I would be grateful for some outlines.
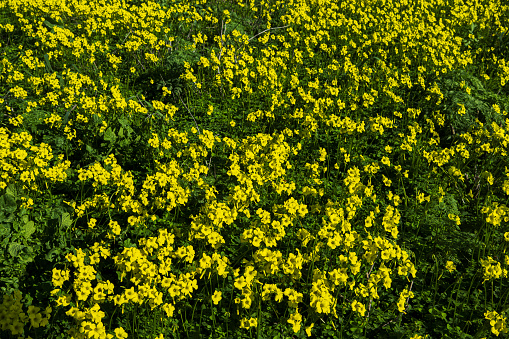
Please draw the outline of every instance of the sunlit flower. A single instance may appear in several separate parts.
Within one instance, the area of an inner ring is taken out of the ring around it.
[[[222,298],[222,293],[223,292],[215,290],[214,295],[212,296],[212,300],[216,306]]]
[[[452,261],[447,261],[446,265],[446,269],[450,272],[454,271],[456,268],[456,267]]]

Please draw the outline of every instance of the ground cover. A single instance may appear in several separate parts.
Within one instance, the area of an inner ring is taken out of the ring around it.
[[[509,65],[508,5],[496,0],[362,1],[133,1],[5,1],[0,5],[0,335],[7,338],[481,338],[507,336],[509,241],[508,97]]]

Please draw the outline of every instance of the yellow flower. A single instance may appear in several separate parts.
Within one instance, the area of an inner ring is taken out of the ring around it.
[[[31,304],[28,308],[27,313],[30,319],[34,317],[38,314],[39,314],[40,308],[32,305]]]
[[[238,278],[234,280],[236,281],[235,282],[234,285],[237,289],[242,290],[247,284],[246,280],[244,276],[242,276]]]
[[[119,327],[114,330],[116,337],[116,338],[120,339],[124,339],[128,337],[128,335],[122,327]]]
[[[172,304],[169,304],[165,303],[162,307],[163,309],[166,313],[168,317],[172,317],[174,312],[175,308]]]
[[[88,223],[88,227],[91,229],[93,229],[96,225],[97,220],[95,218],[91,218]]]
[[[325,149],[321,148],[319,149],[320,155],[319,160],[323,162],[324,160],[325,162],[326,158],[327,153]]]
[[[130,287],[132,288],[125,290],[125,297],[127,300],[131,300],[136,301],[138,300],[138,295],[136,291],[135,292],[134,287]]]
[[[307,327],[305,331],[306,331],[307,336],[311,336],[311,329],[313,328],[314,324],[313,322],[311,325]]]
[[[407,313],[405,311],[405,304],[407,299],[415,297],[412,291],[407,291],[409,290],[405,289],[400,293],[400,296],[398,302],[397,301],[398,310],[403,313]]]
[[[466,112],[465,106],[462,104],[458,103],[458,104],[460,107],[459,111],[458,109],[458,114],[460,115],[464,115]]]
[[[352,306],[352,310],[357,312],[360,313],[361,316],[364,316],[366,310],[365,306],[361,303],[357,302],[359,301],[354,300],[351,305]]]
[[[18,320],[14,320],[8,327],[12,334],[13,335],[21,334],[23,332],[24,324]]]
[[[241,322],[240,328],[242,328],[249,329],[250,327],[249,323],[249,319],[245,318],[246,319],[242,319]]]
[[[281,302],[283,298],[283,291],[279,289],[276,291],[276,295],[275,299],[277,302]]]
[[[61,296],[56,300],[56,304],[59,306],[67,306],[69,305],[71,301],[71,297],[69,296]]]
[[[257,327],[257,318],[250,318],[249,321],[249,326],[252,327]]]
[[[386,177],[384,176],[386,175],[382,175],[384,184],[388,187],[390,187],[392,183],[392,181]]]
[[[492,333],[496,335],[497,337],[501,332],[503,333],[507,333],[508,329],[506,323],[506,318],[501,315],[499,315],[497,311],[493,311],[489,312],[485,312],[484,314],[486,319],[490,320],[491,329]]]
[[[240,328],[243,328],[248,329],[251,327],[257,327],[257,318],[251,318],[249,319],[245,318],[241,320],[241,324]]]
[[[456,268],[456,267],[452,261],[447,261],[446,265],[446,269],[450,272],[454,271]]]
[[[384,156],[381,161],[384,165],[389,166],[390,166],[390,159],[388,157]],[[388,145],[387,147],[389,147]]]
[[[293,313],[287,321],[289,323],[293,325],[293,329],[294,333],[297,333],[300,329],[301,327],[302,315],[298,313],[298,311],[294,313]]]
[[[55,268],[52,271],[53,275],[52,276],[52,282],[55,288],[56,287],[62,287],[63,283],[69,279],[69,271],[65,270],[59,270]]]
[[[215,290],[214,295],[212,296],[212,300],[216,306],[222,298],[222,293],[223,292]]]
[[[109,226],[111,229],[113,234],[118,235],[120,235],[121,231],[121,229],[118,223],[118,222],[111,220],[110,219]]]

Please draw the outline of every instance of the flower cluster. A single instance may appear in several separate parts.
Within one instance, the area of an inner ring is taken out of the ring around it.
[[[498,337],[500,333],[508,333],[508,329],[506,323],[506,317],[497,313],[496,311],[490,311],[492,312],[487,312],[484,314],[486,319],[490,321],[491,328],[491,332],[497,336]]]
[[[51,317],[52,308],[48,306],[45,310],[41,312],[41,308],[31,305],[27,307],[26,314],[23,310],[23,298],[22,293],[18,290],[16,290],[13,295],[4,295],[3,298],[2,304],[0,304],[0,329],[3,331],[9,331],[13,336],[20,335],[24,335],[25,327],[27,325],[34,328],[45,327],[49,324],[49,320]]]

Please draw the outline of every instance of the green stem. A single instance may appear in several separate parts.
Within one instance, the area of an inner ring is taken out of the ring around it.
[[[461,288],[461,283],[463,276],[460,276],[458,283],[458,287],[456,293],[455,305],[453,315],[453,324],[455,323],[456,317],[456,311],[458,303],[457,302],[459,294],[460,286]]]
[[[111,323],[113,319],[115,313],[118,307],[115,307],[112,314],[110,318],[109,326],[108,328],[111,332]]]
[[[202,306],[200,314],[200,319],[198,329],[198,333],[200,333],[201,326],[202,322],[202,317],[204,308]]]
[[[403,190],[403,192],[405,196],[405,207],[409,207],[407,205],[407,203],[409,199],[406,193],[406,192],[403,181],[402,177],[403,178],[402,174],[400,174],[400,180],[401,186]]]
[[[491,304],[494,306],[493,296],[494,292],[494,286],[493,288],[494,283],[492,278],[491,283],[492,288],[491,295]]]
[[[484,300],[484,307],[485,311],[487,309],[487,305],[486,300],[488,298],[485,297]],[[483,284],[484,288],[485,295],[486,297],[487,293],[486,288],[486,284]]]
[[[257,324],[257,339],[261,339],[261,332],[260,332],[262,316],[261,307],[261,298],[259,298],[258,307]]]
[[[136,322],[137,316],[136,318],[137,310],[137,305],[134,305],[133,319],[132,328],[132,333],[136,333]]]
[[[211,298],[210,300],[210,304],[211,308],[210,308],[212,316],[213,326],[214,330],[216,327],[216,323],[215,312],[213,308],[214,308],[213,303]],[[207,291],[209,295],[212,295],[213,288],[212,285],[212,279],[209,280],[210,287],[210,291]],[[208,289],[208,285],[206,284],[207,289]]]
[[[436,274],[433,275],[436,277],[435,281],[435,285],[433,299],[433,309],[435,306],[435,300],[438,288],[438,279],[439,281],[438,272],[439,268],[438,267],[438,263],[435,256],[433,255],[435,263]]]
[[[307,276],[306,283],[309,284],[310,274],[313,272],[315,259],[316,256],[315,255],[316,243],[317,239],[316,236],[313,245],[313,253],[312,251],[313,258],[310,269]]]
[[[500,301],[497,307],[498,308],[502,305],[507,305],[507,300],[509,297],[509,291],[507,292],[506,293],[506,297],[504,302],[502,304],[502,298],[500,298]],[[502,279],[500,279],[500,288],[502,291]]]
[[[184,331],[186,332],[187,337],[189,337],[188,331],[186,325],[186,324],[182,316],[182,312],[180,310],[179,314],[182,322],[182,326],[184,327]]]
[[[197,299],[193,308],[192,317],[191,321],[195,322],[194,321],[194,315],[195,311],[198,301],[198,299]],[[200,320],[201,322],[201,317]]]

